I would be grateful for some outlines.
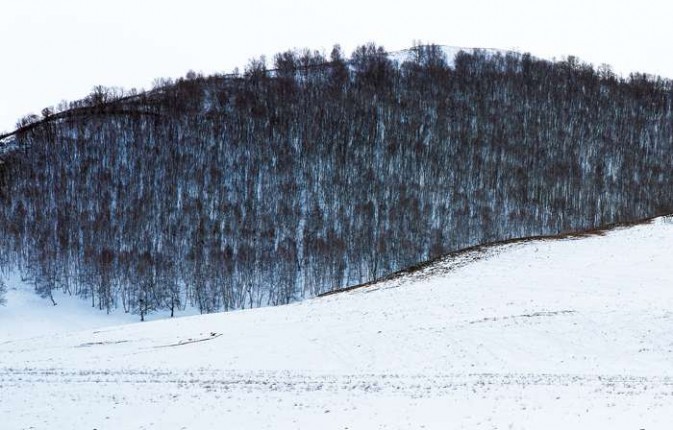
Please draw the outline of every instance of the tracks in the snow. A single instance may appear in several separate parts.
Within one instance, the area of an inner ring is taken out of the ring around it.
[[[283,392],[343,392],[376,393],[408,396],[414,398],[433,397],[454,393],[461,390],[472,392],[487,392],[504,387],[556,387],[560,388],[578,386],[605,393],[631,395],[653,390],[673,400],[673,377],[658,376],[540,374],[506,374],[488,373],[466,374],[411,375],[389,374],[331,375],[302,374],[291,372],[231,372],[204,370],[79,370],[24,368],[0,368],[0,388],[28,384],[122,384],[139,385],[154,384],[161,385],[168,384],[178,388],[200,388],[208,391]]]

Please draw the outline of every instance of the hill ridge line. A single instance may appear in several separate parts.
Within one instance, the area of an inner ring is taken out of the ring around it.
[[[326,297],[369,287],[382,283],[402,279],[408,276],[413,276],[426,269],[430,269],[440,264],[453,262],[459,258],[474,255],[470,260],[444,269],[451,271],[468,263],[480,260],[482,255],[487,251],[510,245],[539,241],[574,240],[598,236],[603,236],[608,233],[619,229],[651,224],[656,220],[662,218],[672,217],[673,213],[668,212],[634,221],[614,223],[594,228],[565,232],[553,235],[538,235],[512,238],[498,241],[479,244],[447,253],[435,258],[414,265],[369,282],[332,290],[317,295],[316,297]]]

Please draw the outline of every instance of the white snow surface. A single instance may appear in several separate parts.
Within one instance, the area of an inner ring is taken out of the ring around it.
[[[455,67],[455,57],[461,52],[469,54],[473,54],[477,52],[481,52],[488,56],[494,56],[499,55],[506,56],[507,54],[522,55],[522,54],[516,51],[491,48],[477,48],[439,45],[438,47],[445,56],[447,63],[450,67]],[[410,48],[408,49],[402,50],[389,53],[389,58],[399,64],[414,60],[414,48]]]
[[[124,312],[122,308],[114,308],[108,313],[100,310],[89,301],[83,300],[60,290],[54,291],[53,297],[57,304],[53,305],[49,299],[43,299],[35,294],[33,286],[26,282],[22,281],[18,273],[12,273],[5,282],[8,290],[6,295],[7,307],[0,306],[0,343],[12,339],[40,337],[64,332],[82,330],[89,330],[116,325],[133,323],[139,321],[139,316]],[[165,319],[171,314],[167,311],[151,313],[145,317],[149,320]],[[196,308],[188,308],[181,311],[175,311],[179,315],[194,315],[199,313]]]
[[[499,246],[447,260],[416,273],[368,287],[285,306],[74,331],[66,328],[28,339],[2,330],[0,341],[0,429],[423,429],[670,429],[673,420],[673,220],[662,217],[654,222],[579,239],[541,240]],[[18,328],[11,318],[39,318],[45,311],[44,307],[24,307],[21,315],[13,312],[11,294],[6,308],[0,308],[0,324]],[[50,318],[67,318],[55,309]]]
[[[28,338],[51,335],[67,331],[94,329],[111,325],[132,323],[137,317],[118,312],[108,315],[93,308],[85,301],[59,291],[54,293],[54,298],[58,305],[54,306],[48,299],[43,299],[34,293],[32,287],[22,282],[19,276],[10,276],[6,282],[8,289],[6,297],[7,303],[6,307],[0,306],[0,343],[13,339]]]

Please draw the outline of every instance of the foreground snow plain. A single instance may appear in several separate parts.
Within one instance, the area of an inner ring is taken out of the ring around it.
[[[542,240],[498,246],[449,259],[414,274],[367,287],[286,306],[75,331],[62,328],[45,336],[0,338],[0,429],[361,429],[669,429],[673,422],[673,233],[673,220],[664,217],[645,225],[617,229],[600,236],[559,240]],[[12,309],[11,299],[0,315]]]

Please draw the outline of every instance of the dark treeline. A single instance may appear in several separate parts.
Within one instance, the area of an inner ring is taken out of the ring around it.
[[[151,92],[120,96],[100,87],[88,98],[42,115],[55,115],[55,120],[27,119],[15,139],[21,149],[5,155],[0,168],[0,265],[19,269],[45,298],[58,288],[83,297],[102,310],[120,306],[141,316],[158,309],[178,310],[191,303],[206,312],[288,303],[339,287],[369,281],[452,250],[481,243],[531,235],[552,234],[642,218],[673,211],[673,86],[670,81],[638,74],[621,79],[604,66],[597,70],[572,58],[555,64],[526,55],[462,52],[449,62],[437,46],[417,46],[396,62],[378,46],[361,46],[347,59],[336,47],[328,58],[311,51],[281,53],[268,66],[263,59],[251,61],[243,74],[205,77],[193,74],[175,81],[163,81]]]

